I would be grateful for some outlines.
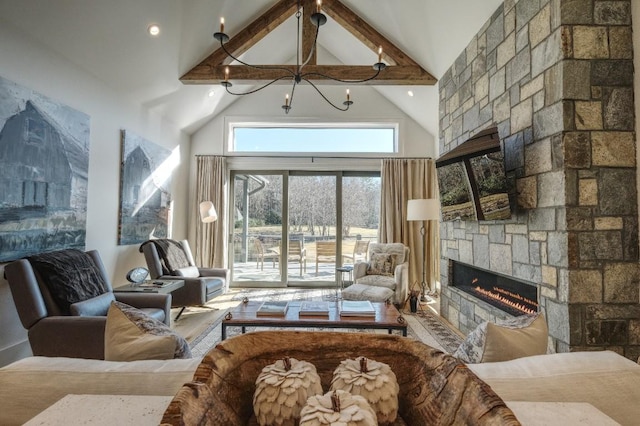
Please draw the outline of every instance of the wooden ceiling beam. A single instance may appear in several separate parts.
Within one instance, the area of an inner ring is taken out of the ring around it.
[[[304,62],[307,58],[313,47],[317,28],[310,20],[312,14],[316,11],[315,2],[314,0],[305,0],[303,7],[303,14],[302,21],[303,25],[302,36],[302,57],[301,62]],[[308,64],[313,65],[317,64],[317,51],[314,50]]]
[[[236,57],[240,56],[265,37],[269,33],[276,28],[295,13],[297,9],[296,1],[288,0],[281,0],[229,40],[225,45],[226,49]],[[229,62],[229,58],[222,48],[219,48],[201,62],[200,65],[206,64],[211,65],[218,65]]]
[[[373,80],[357,84],[380,85],[433,85],[437,82],[434,77],[419,66],[408,65],[404,66],[399,65],[387,67]],[[363,66],[347,65],[315,65],[307,64],[303,69],[303,74],[311,74],[307,78],[317,84],[340,84],[313,73],[326,75],[334,78],[346,80],[357,80],[369,78],[375,73],[372,66],[368,65]],[[286,75],[281,69],[286,68],[295,73],[296,65],[270,65],[279,69],[259,69],[242,65],[229,65],[230,73],[229,79],[232,83],[245,84],[260,84]],[[225,79],[225,65],[215,66],[199,65],[180,79],[185,84],[219,84]],[[287,78],[273,84],[290,84],[291,80]],[[350,83],[341,83],[347,85]]]
[[[383,49],[383,59],[392,65],[418,65],[415,61],[402,51],[365,21],[339,1],[333,0],[325,0],[323,3],[323,11],[360,41],[375,52],[377,61],[377,55],[378,49],[381,45]]]
[[[383,60],[389,64],[374,80],[365,83],[371,85],[434,85],[438,80],[406,54],[338,0],[323,0],[322,11],[338,23],[364,44],[374,51],[375,59],[372,63],[377,61],[377,50],[380,45],[383,49]],[[270,32],[297,12],[297,0],[279,0],[276,4],[233,37],[225,45],[227,50],[237,57],[248,50]],[[224,66],[229,63],[230,59],[222,48],[218,49],[180,78],[182,84],[217,84],[224,80]],[[310,61],[303,69],[303,73],[316,73],[344,80],[359,80],[371,77],[374,72],[371,65],[317,65],[317,52],[314,52]],[[239,65],[229,66],[231,73],[230,80],[242,80],[249,84],[276,79],[283,75],[282,71],[260,69]],[[301,62],[305,61],[314,43],[316,27],[308,20],[315,9],[315,0],[302,0],[303,10],[302,56]],[[313,75],[308,78],[320,84],[325,83],[337,84],[318,75]],[[295,70],[295,65],[275,65],[277,67]]]

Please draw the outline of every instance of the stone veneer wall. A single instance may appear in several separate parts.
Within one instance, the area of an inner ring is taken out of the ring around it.
[[[539,289],[541,309],[546,315],[550,331],[550,349],[556,351],[612,349],[632,359],[640,355],[640,316],[638,266],[638,225],[633,96],[633,53],[630,0],[506,0],[468,45],[440,81],[440,153],[447,152],[481,130],[496,124],[504,143],[506,168],[517,189],[517,212],[507,221],[454,221],[441,224],[441,314],[466,334],[484,320],[493,320],[507,315],[448,286],[449,258],[534,283]]]

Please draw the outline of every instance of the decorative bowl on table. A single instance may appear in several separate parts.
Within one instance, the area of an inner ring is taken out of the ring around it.
[[[310,331],[261,331],[240,335],[221,342],[205,356],[196,371],[192,382],[185,384],[164,412],[162,424],[257,425],[252,404],[256,380],[264,367],[284,357],[290,357],[312,363],[316,368],[325,392],[330,389],[333,373],[343,360],[362,356],[388,364],[396,376],[399,387],[398,398],[398,416],[391,425],[446,425],[463,424],[486,425],[519,425],[518,420],[500,397],[462,363],[453,357],[410,338],[387,334]]]

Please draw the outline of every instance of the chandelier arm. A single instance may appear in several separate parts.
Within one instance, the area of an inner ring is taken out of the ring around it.
[[[294,95],[297,84],[297,80],[296,82],[294,79],[291,91],[290,99],[289,104],[290,108],[291,107],[293,103]]]
[[[258,88],[242,93],[236,93],[229,90],[229,86],[225,86],[228,93],[232,95],[238,96],[242,96],[252,94],[257,92],[281,80],[291,78],[290,76],[282,76]]]
[[[238,62],[243,65],[256,69],[276,70],[280,70],[289,73],[293,77],[295,77],[296,73],[289,69],[284,67],[273,66],[257,65],[253,65],[243,61],[237,58],[230,52],[226,49],[225,45],[221,41],[221,46],[225,53],[232,59]]]
[[[335,78],[321,73],[313,72],[306,73],[301,75],[301,78],[306,81],[310,81],[306,78],[309,76],[318,76],[334,81],[342,83],[354,83],[354,84],[366,82],[375,79],[380,73],[381,69],[377,69],[375,74],[368,78],[360,80],[350,80]]]
[[[347,104],[345,108],[341,108],[331,102],[320,90],[316,85],[309,80],[303,77],[304,80],[311,85],[326,102],[336,109],[344,112],[348,110],[350,105],[351,104]]]

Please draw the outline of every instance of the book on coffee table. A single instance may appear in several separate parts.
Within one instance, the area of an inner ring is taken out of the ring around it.
[[[313,316],[318,316],[322,315],[327,316],[329,315],[329,306],[328,302],[318,301],[302,301],[300,306],[299,313],[300,316],[306,316],[304,315]]]
[[[257,311],[255,315],[262,316],[284,316],[287,312],[289,301],[266,301],[261,304]]]
[[[348,301],[344,300],[340,302],[340,316],[375,316],[375,309],[370,301]]]

